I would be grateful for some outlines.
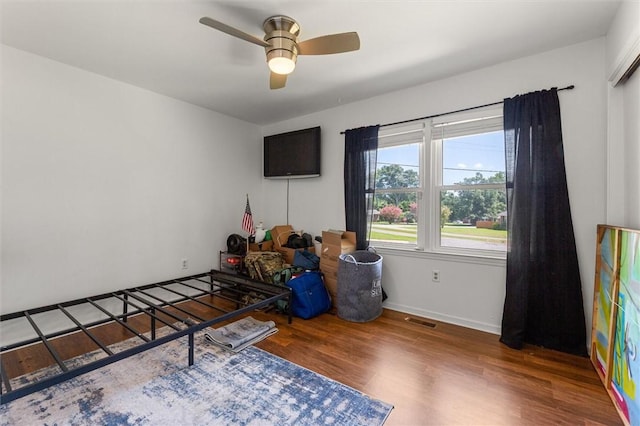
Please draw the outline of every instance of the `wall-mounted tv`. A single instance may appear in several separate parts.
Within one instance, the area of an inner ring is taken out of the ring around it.
[[[275,179],[306,178],[321,176],[321,131],[320,127],[306,129],[268,136],[264,137],[264,178]]]

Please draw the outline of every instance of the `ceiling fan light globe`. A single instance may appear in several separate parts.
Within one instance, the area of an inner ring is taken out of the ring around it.
[[[271,71],[276,74],[287,75],[291,73],[295,68],[295,63],[292,59],[285,57],[275,57],[268,60],[268,65]]]

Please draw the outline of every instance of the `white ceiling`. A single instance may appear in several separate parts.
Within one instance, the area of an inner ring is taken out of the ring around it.
[[[254,123],[267,124],[461,73],[500,62],[583,41],[605,35],[620,2],[616,0],[524,0],[447,1],[299,0],[281,1],[109,0],[60,1],[56,0],[2,0],[1,35],[4,44]],[[264,18],[283,13],[297,20],[301,26],[300,41],[331,33],[357,31],[361,40],[360,51],[336,55],[299,57],[297,67],[282,90],[269,90],[268,70],[262,48],[199,24],[199,17],[208,16],[261,38]]]

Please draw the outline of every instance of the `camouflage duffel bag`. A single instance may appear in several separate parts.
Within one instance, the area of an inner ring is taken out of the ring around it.
[[[301,273],[304,272],[304,268],[297,266],[292,266],[283,268],[275,272],[272,277],[272,283],[278,285],[282,286],[286,286],[287,282],[292,278]]]
[[[273,283],[273,276],[275,272],[281,270],[285,264],[281,254],[277,252],[251,252],[246,255],[244,260],[246,268],[251,278],[254,279],[269,283]]]
[[[296,266],[292,266],[283,268],[275,272],[272,276],[272,284],[288,287],[287,282],[296,276],[304,272],[304,268]],[[284,313],[288,313],[289,308],[287,300],[281,300],[276,301],[276,306],[279,312]]]

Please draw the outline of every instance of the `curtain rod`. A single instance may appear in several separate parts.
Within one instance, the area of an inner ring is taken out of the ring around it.
[[[492,106],[498,105],[504,103],[502,101],[495,102],[486,104],[462,109],[448,112],[431,115],[422,117],[405,120],[396,122],[383,124],[379,125],[379,127],[384,127],[402,124],[438,117],[450,114],[459,113],[482,108]],[[569,90],[575,89],[574,85],[570,85],[556,90],[558,91]],[[346,130],[339,133],[341,134],[345,134]]]

